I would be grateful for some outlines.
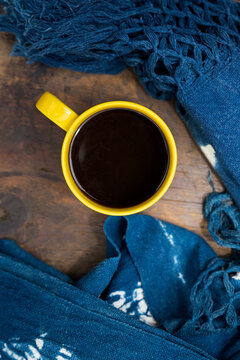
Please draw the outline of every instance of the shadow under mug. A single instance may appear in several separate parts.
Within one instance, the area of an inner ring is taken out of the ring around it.
[[[171,184],[175,174],[177,163],[177,151],[175,142],[173,136],[165,122],[155,113],[149,109],[141,105],[135,103],[124,101],[114,101],[102,103],[92,107],[80,115],[78,115],[60,100],[52,94],[46,91],[40,98],[36,105],[37,109],[60,127],[67,132],[63,143],[61,155],[62,168],[65,179],[70,189],[79,200],[88,207],[98,212],[103,214],[119,216],[132,214],[140,212],[148,208],[158,201],[166,192]],[[137,205],[126,208],[112,208],[101,205],[87,197],[80,189],[75,182],[71,173],[69,162],[69,151],[71,142],[74,135],[82,123],[95,114],[102,111],[116,108],[129,109],[141,113],[153,121],[161,130],[167,142],[169,153],[169,165],[167,173],[162,184],[155,194],[145,201]]]

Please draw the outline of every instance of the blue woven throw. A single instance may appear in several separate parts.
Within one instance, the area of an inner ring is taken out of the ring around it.
[[[240,360],[240,260],[219,258],[203,239],[189,231],[174,225],[143,215],[134,215],[129,217],[111,217],[107,219],[104,228],[107,240],[107,258],[94,269],[79,281],[75,281],[34,258],[9,240],[0,239],[0,359],[9,360],[43,360],[47,359],[66,360],[114,360],[154,360],[159,359],[190,360],[217,359]]]

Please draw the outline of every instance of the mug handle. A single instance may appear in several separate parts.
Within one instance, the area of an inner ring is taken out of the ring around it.
[[[75,112],[71,109],[55,96],[49,92],[45,92],[36,103],[36,106],[38,110],[64,130],[67,131],[78,116]]]

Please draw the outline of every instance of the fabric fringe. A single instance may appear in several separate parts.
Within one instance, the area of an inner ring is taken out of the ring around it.
[[[235,261],[228,259],[214,258],[208,265],[207,269],[202,273],[193,288],[191,294],[191,300],[193,311],[192,320],[197,331],[207,331],[205,330],[214,331],[218,329],[235,328],[240,325],[240,261]]]
[[[207,196],[204,210],[204,214],[208,222],[208,229],[212,237],[219,245],[230,248],[240,250],[240,213],[238,208],[234,204],[231,197],[228,193],[220,193],[214,192]]]
[[[191,85],[196,79],[205,74],[212,75],[232,58],[234,51],[240,44],[239,25],[240,5],[231,0],[117,0],[113,1],[107,0],[63,0],[59,1],[35,0],[0,0],[0,4],[4,4],[5,14],[0,16],[0,31],[6,31],[15,34],[17,40],[12,54],[24,56],[31,62],[39,61],[51,66],[64,67],[79,71],[98,73],[117,73],[127,66],[131,66],[136,72],[147,91],[156,98],[167,99],[175,98],[180,85],[187,82]]]
[[[191,294],[191,301],[193,309],[192,319],[196,330],[210,331],[214,331],[218,329],[235,328],[240,325],[240,257],[238,253],[240,249],[240,213],[237,207],[233,203],[229,194],[214,192],[207,197],[205,204],[204,214],[208,222],[208,229],[212,237],[219,245],[235,249],[235,256],[230,258],[214,258],[202,273],[193,287]],[[216,295],[221,293],[221,296]]]

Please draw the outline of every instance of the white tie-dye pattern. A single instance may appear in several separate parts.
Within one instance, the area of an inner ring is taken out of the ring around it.
[[[135,288],[130,296],[127,296],[125,291],[122,290],[113,292],[108,295],[110,298],[113,297],[119,297],[117,300],[112,302],[111,304],[115,307],[125,312],[129,313],[129,315],[136,316],[142,321],[149,325],[153,326],[157,326],[157,323],[153,317],[150,311],[144,298],[144,295],[141,282],[138,282],[136,288]],[[133,310],[129,312],[128,311],[132,306],[133,305],[137,305]]]
[[[7,354],[9,359],[18,360],[42,360],[42,357],[39,351],[41,349],[35,347],[30,344],[26,344],[26,342],[22,342],[21,343],[20,338],[11,338],[8,343],[5,342],[1,348],[2,343],[0,340],[0,352]],[[43,341],[40,337],[36,339],[35,338],[35,343],[39,342],[41,340]],[[41,343],[40,347],[42,348],[43,347],[43,343]],[[24,356],[23,356],[18,353],[24,354]],[[48,334],[42,334],[45,336]]]
[[[25,353],[27,360],[38,360],[42,359],[42,358],[39,352],[36,348],[31,345],[28,345],[28,351],[25,352]]]
[[[56,357],[56,360],[67,360],[71,358],[72,357],[72,353],[64,347],[61,347],[59,351],[59,353]]]
[[[67,357],[71,358],[72,354],[71,352],[66,349],[67,348],[62,347],[59,351],[61,353],[67,356]]]
[[[35,342],[38,349],[41,350],[43,348],[43,344],[44,344],[43,340],[39,338],[35,339]]]
[[[167,228],[166,230],[166,225],[160,220],[159,219],[159,223],[164,233],[164,234],[169,241],[172,246],[176,246],[175,245],[173,238],[173,235],[168,233]],[[186,284],[186,280],[185,280],[183,275],[179,270],[178,275],[178,277],[181,281],[183,284]],[[176,265],[176,269],[178,264],[179,264],[177,256],[174,256],[173,258],[174,264]]]
[[[116,291],[112,293],[108,296],[110,297],[115,296],[119,296],[119,299],[113,302],[112,305],[117,308],[122,310],[123,311],[122,307],[126,302],[126,292],[124,291]]]
[[[43,350],[45,338],[47,335],[47,333],[43,333],[30,343],[36,344],[36,347],[32,345],[20,340],[20,338],[13,338],[8,341],[8,343],[0,341],[0,358],[3,358],[4,353],[8,359],[17,360],[42,360],[46,357],[42,357],[41,350]],[[57,360],[70,360],[73,354],[62,345],[59,349],[56,349],[55,356],[54,358]]]
[[[240,272],[237,272],[236,274],[231,277],[236,280],[240,280]]]
[[[186,281],[184,278],[182,273],[180,272],[179,271],[178,277],[185,285]]]
[[[133,301],[138,301],[144,299],[143,290],[141,287],[137,287],[139,288],[134,289],[133,294]],[[136,285],[141,286],[141,282],[137,282],[139,283]]]
[[[173,235],[168,233],[167,228],[166,230],[166,225],[161,222],[161,220],[159,220],[159,223],[164,233],[164,234],[172,246],[176,246],[175,245],[173,238]]]
[[[213,145],[207,144],[209,145],[204,145],[200,146],[201,151],[202,151],[212,166],[215,168],[217,159],[216,158],[216,153],[213,147],[211,146]]]
[[[2,352],[8,355],[9,358],[15,360],[26,360],[25,358],[19,355],[14,351],[10,349],[7,343],[4,343],[3,345]]]

